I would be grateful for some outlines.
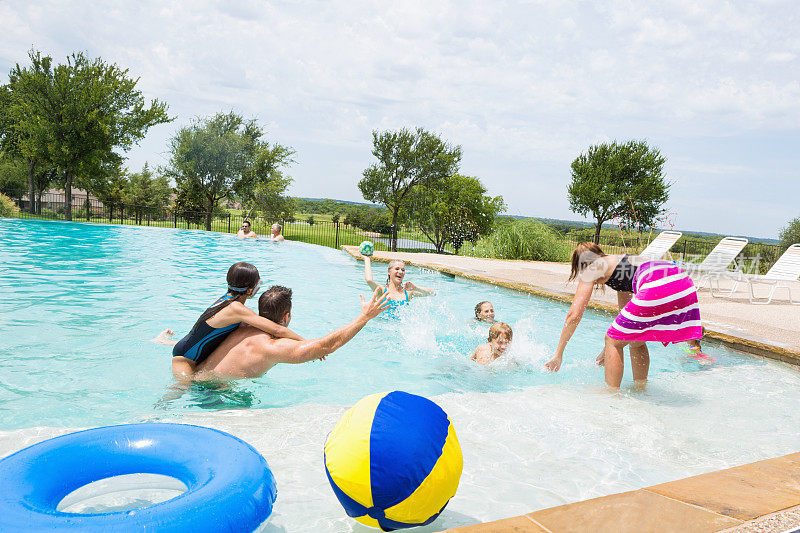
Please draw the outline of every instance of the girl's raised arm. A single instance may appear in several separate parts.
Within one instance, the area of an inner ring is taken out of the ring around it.
[[[371,263],[371,256],[364,256],[364,262],[365,280],[368,285],[372,291],[381,286],[373,280],[373,278]]]

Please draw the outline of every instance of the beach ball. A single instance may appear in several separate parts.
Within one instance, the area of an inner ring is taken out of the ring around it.
[[[344,414],[326,440],[324,458],[327,477],[335,494],[349,516],[366,525],[386,531],[425,525],[434,521],[456,493],[463,466],[462,452],[453,426],[445,412],[435,403],[423,397],[400,391],[367,395]]]
[[[359,250],[362,256],[372,256],[374,252],[374,244],[370,241],[363,241],[360,245]]]

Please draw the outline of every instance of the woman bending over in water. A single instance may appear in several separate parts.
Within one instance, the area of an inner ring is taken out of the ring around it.
[[[396,259],[392,260],[388,266],[388,275],[386,285],[382,286],[375,282],[372,274],[371,259],[368,255],[364,257],[365,273],[365,280],[372,291],[381,288],[381,292],[385,292],[388,296],[388,301],[391,307],[396,307],[407,304],[412,298],[417,297],[430,296],[436,294],[433,289],[423,287],[419,287],[410,282],[403,283],[405,272],[405,264],[402,260]]]
[[[577,246],[572,255],[570,280],[579,279],[573,302],[567,314],[555,355],[545,366],[555,372],[560,368],[565,348],[580,321],[594,289],[606,285],[617,291],[620,312],[605,334],[605,349],[596,360],[605,367],[605,380],[608,385],[616,388],[620,386],[624,369],[623,348],[629,344],[633,378],[640,386],[645,383],[648,375],[650,359],[646,341],[656,341],[666,344],[687,341],[698,353],[700,348],[698,340],[703,337],[696,289],[687,274],[671,262],[647,260],[638,256],[620,255],[606,255],[595,243],[582,243]]]
[[[243,322],[274,336],[299,340],[304,339],[287,328],[260,316],[244,305],[246,300],[255,296],[261,285],[259,272],[254,265],[239,261],[230,267],[227,274],[228,289],[225,295],[216,300],[198,319],[189,333],[179,341],[175,342],[172,338],[173,332],[167,329],[152,341],[173,346],[172,370],[177,379],[191,376],[196,366],[205,359]]]

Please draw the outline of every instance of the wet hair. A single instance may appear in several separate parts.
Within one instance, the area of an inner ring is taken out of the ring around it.
[[[260,296],[259,301],[259,315],[276,323],[279,323],[285,315],[291,311],[292,303],[292,290],[283,286],[276,286],[271,287]]]
[[[584,242],[577,245],[572,254],[571,261],[571,272],[568,280],[571,281],[577,278],[583,270],[598,258],[607,256],[597,244],[588,242]]]
[[[388,271],[391,269],[394,264],[399,263],[405,265],[405,261],[398,259],[392,259],[389,263],[387,269],[387,280],[386,285],[388,286],[390,283],[390,275],[388,275]]]
[[[488,341],[490,342],[494,339],[502,335],[509,341],[511,341],[513,337],[513,333],[512,329],[508,324],[501,322],[496,322],[489,328],[489,334]]]
[[[252,226],[250,222],[250,221],[245,219],[245,220],[242,221],[242,224],[247,224],[248,226]]]
[[[280,233],[282,229],[282,228],[281,224],[277,223],[275,223],[271,226],[273,227],[277,227],[278,233]]]
[[[479,318],[479,314],[481,311],[482,306],[485,304],[491,304],[491,302],[487,301],[482,301],[475,305],[475,318],[477,319]]]
[[[250,263],[242,262],[236,262],[228,270],[226,278],[228,286],[227,294],[232,295],[218,304],[209,308],[203,313],[198,321],[203,321],[213,316],[218,312],[232,303],[234,300],[243,295],[250,289],[254,289],[258,284],[260,280],[260,275],[256,267]]]

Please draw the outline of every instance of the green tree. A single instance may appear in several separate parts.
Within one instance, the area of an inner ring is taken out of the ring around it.
[[[9,73],[9,84],[0,87],[0,148],[6,157],[23,161],[27,171],[27,185],[29,200],[28,210],[32,213],[42,210],[40,205],[37,210],[36,192],[40,200],[44,188],[48,186],[53,175],[48,167],[49,161],[46,129],[38,126],[37,108],[33,104],[48,102],[52,81],[52,60],[48,57],[42,57],[40,53],[32,51],[28,54],[32,62],[29,67],[23,68],[18,65]]]
[[[332,216],[332,221],[334,224],[338,224],[340,220],[340,214],[338,213],[334,213]]]
[[[276,195],[282,195],[292,180],[282,174],[281,167],[293,163],[294,150],[277,144],[271,145],[262,139],[263,133],[254,120],[247,120],[231,111],[196,121],[191,126],[183,128],[170,141],[171,158],[165,173],[176,181],[178,195],[177,202],[183,208],[201,208],[205,215],[206,228],[210,229],[214,211],[222,200],[239,200],[244,204],[251,204],[267,213],[281,203],[275,201]],[[285,203],[278,211],[285,210]]]
[[[26,169],[22,161],[5,155],[4,153],[0,153],[0,192],[17,199],[21,198],[27,190]]]
[[[120,152],[125,152],[142,139],[150,126],[171,121],[166,112],[167,105],[154,99],[148,106],[142,93],[135,88],[139,80],[129,77],[128,72],[99,58],[91,60],[80,53],[74,53],[67,57],[66,63],[52,67],[52,60],[32,50],[29,55],[33,66],[25,70],[17,64],[10,74],[13,95],[15,91],[15,79],[31,79],[33,84],[42,83],[42,92],[32,99],[25,90],[11,100],[10,111],[16,133],[31,145],[22,151],[25,156],[46,153],[49,165],[63,172],[65,196],[65,219],[72,220],[72,185],[76,184],[94,191],[98,179],[105,177],[105,173],[122,159]],[[27,76],[32,69],[37,76]]]
[[[125,203],[136,206],[152,208],[160,208],[166,206],[169,202],[172,191],[167,177],[163,175],[159,175],[155,176],[146,162],[140,173],[130,174],[123,190]]]
[[[452,175],[438,182],[434,186],[416,185],[414,192],[414,201],[411,219],[434,245],[438,253],[442,253],[447,243],[453,244],[457,254],[465,240],[476,242],[479,236],[490,233],[497,215],[505,211],[505,203],[502,196],[492,197],[486,194],[486,190],[478,178],[458,175]]]
[[[109,206],[126,203],[126,188],[129,187],[129,175],[127,170],[120,165],[115,165],[104,173],[105,179],[97,183],[93,192],[103,203]]]
[[[306,220],[306,221],[309,226],[313,226],[315,223],[315,219],[313,215],[309,215]]]
[[[390,234],[392,227],[388,212],[382,209],[368,208],[365,205],[365,209],[360,216],[358,224],[363,230],[381,234]]]
[[[403,209],[408,207],[412,189],[419,184],[431,186],[435,183],[457,173],[461,157],[461,146],[452,147],[437,136],[421,128],[417,128],[413,132],[406,129],[397,131],[373,132],[373,148],[372,153],[378,161],[367,168],[358,184],[363,196],[366,200],[380,203],[386,206],[391,214],[391,224],[396,229]],[[391,240],[391,250],[396,252],[397,242],[394,233]]]
[[[122,199],[124,203],[133,206],[137,225],[142,222],[145,212],[163,208],[168,205],[172,191],[168,178],[163,175],[154,175],[146,162],[141,172],[129,174],[122,187]]]
[[[800,217],[797,217],[788,223],[787,226],[782,229],[779,234],[780,244],[784,249],[795,243],[800,243]]]
[[[596,221],[594,243],[598,242],[603,223],[619,216],[627,219],[639,228],[651,226],[657,216],[663,212],[663,204],[668,200],[670,184],[666,182],[663,172],[663,166],[666,160],[655,147],[649,147],[645,141],[630,141],[620,145],[616,141],[610,144],[605,143],[591,146],[586,152],[578,156],[571,164],[571,182],[568,187],[568,196],[571,210],[584,216],[591,215]]]

